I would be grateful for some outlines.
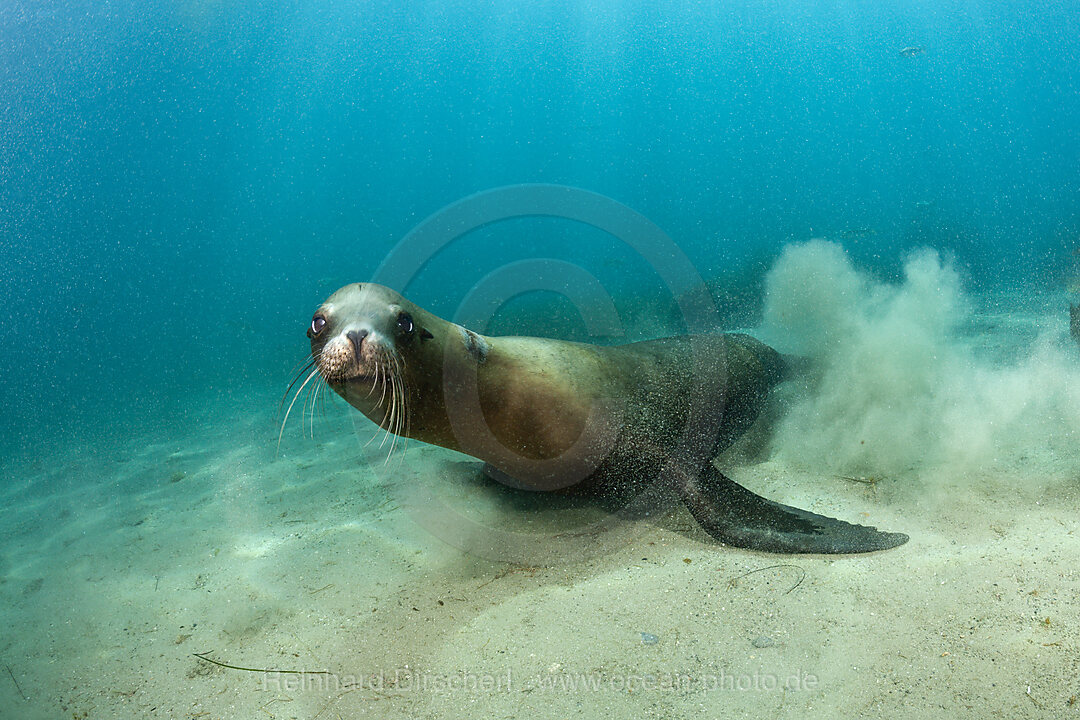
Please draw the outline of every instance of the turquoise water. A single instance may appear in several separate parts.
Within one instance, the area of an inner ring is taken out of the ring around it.
[[[794,505],[839,496],[829,513],[882,512],[875,521],[926,537],[903,571],[924,576],[971,562],[934,554],[952,542],[959,500],[912,512],[949,481],[1000,512],[1002,538],[1012,511],[995,505],[1015,487],[1061,500],[1057,517],[1074,521],[1077,362],[1067,329],[1080,237],[1080,6],[1072,2],[716,3],[322,2],[12,2],[0,6],[0,463],[5,511],[1,589],[10,608],[0,687],[30,717],[130,716],[160,705],[178,713],[227,686],[231,705],[209,706],[216,714],[251,718],[270,697],[245,695],[221,672],[204,688],[188,651],[237,648],[259,667],[331,662],[311,648],[354,648],[371,633],[397,634],[414,606],[398,590],[471,592],[459,624],[431,615],[434,636],[406,630],[386,655],[357,657],[349,668],[398,667],[436,646],[447,666],[502,642],[491,626],[522,635],[531,591],[552,624],[565,615],[558,583],[606,583],[632,594],[635,567],[669,547],[673,563],[655,583],[678,583],[683,557],[706,563],[716,549],[673,532],[646,541],[633,531],[627,556],[562,576],[486,565],[410,525],[405,514],[379,525],[405,475],[426,486],[446,481],[451,503],[499,524],[524,511],[559,526],[540,506],[471,486],[462,462],[415,443],[395,469],[383,470],[354,439],[373,432],[338,403],[286,426],[280,451],[278,401],[309,346],[304,334],[314,308],[339,286],[413,264],[398,289],[442,317],[454,317],[471,291],[508,266],[534,287],[527,260],[551,259],[538,292],[507,300],[487,330],[588,340],[591,320],[566,300],[582,269],[610,294],[625,338],[649,337],[686,329],[676,303],[681,291],[703,280],[716,303],[720,329],[756,328],[828,365],[821,394],[792,412],[753,472],[776,495],[796,476]],[[398,243],[425,220],[481,193],[521,186],[577,188],[595,201],[596,223],[550,205],[506,208],[443,230],[439,251],[402,259]],[[690,637],[692,611],[666,627],[643,596],[624,608],[626,646],[611,647],[606,666],[640,651],[641,637]],[[515,645],[483,672],[543,672],[589,656],[587,625],[569,624],[566,653],[538,662]],[[1023,688],[1064,664],[1020,654],[1013,695],[978,694],[968,705],[1041,709]],[[1021,591],[1066,597],[1076,579],[1035,573],[1007,608],[1073,627],[1077,613],[1025,606]],[[860,571],[822,567],[822,614],[859,599]],[[898,707],[854,689],[858,673],[836,677],[822,708]],[[847,663],[803,637],[793,620],[784,673],[802,656],[829,667]],[[648,224],[645,255],[603,226],[625,210]],[[812,477],[872,476],[877,472],[909,489],[829,485],[817,495]],[[713,672],[693,659],[739,646],[685,648],[659,672]],[[124,624],[131,607],[163,651],[124,655],[141,641]],[[96,690],[60,691],[59,678],[89,679],[98,664],[110,681]],[[296,575],[312,551],[336,556],[337,570]],[[355,597],[390,613],[368,629],[356,618]],[[195,649],[179,641],[197,614],[210,635]],[[641,709],[619,694],[594,706],[628,717]],[[225,599],[251,598],[249,616],[216,615]],[[808,329],[840,338],[842,351],[816,347]],[[712,580],[694,574],[692,596],[705,604]],[[406,711],[445,712],[437,693]],[[202,591],[214,576],[232,578],[210,602]],[[499,586],[495,618],[475,600]],[[303,534],[313,543],[277,556],[274,549]],[[99,630],[65,637],[62,617]],[[1052,563],[1074,547],[1043,540]],[[958,650],[927,644],[918,650],[927,659]],[[904,591],[903,579],[874,575],[879,586]],[[351,575],[362,548],[378,560]],[[1031,536],[1009,545],[1022,563]],[[314,717],[323,705],[311,699],[297,717]],[[409,579],[377,587],[381,571]],[[887,560],[873,559],[867,572],[890,572]],[[600,591],[584,604],[603,616]],[[844,636],[838,647],[860,648],[859,636]],[[691,712],[672,700],[667,717]]]

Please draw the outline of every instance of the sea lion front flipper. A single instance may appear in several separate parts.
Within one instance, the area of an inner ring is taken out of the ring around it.
[[[777,503],[757,495],[726,477],[709,464],[698,477],[686,476],[679,489],[683,501],[704,530],[721,542],[742,548],[783,553],[859,553],[888,549],[902,544],[909,539],[906,534],[881,532],[872,527],[857,525]]]

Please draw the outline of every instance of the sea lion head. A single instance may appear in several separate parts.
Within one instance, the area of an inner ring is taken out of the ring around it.
[[[434,336],[421,322],[433,317],[389,288],[372,283],[353,283],[334,292],[315,312],[307,331],[317,369],[331,387],[354,384],[365,384],[370,387],[389,381],[392,373],[406,364],[415,344],[424,344]]]
[[[311,348],[311,363],[318,375],[335,392],[374,422],[395,435],[409,435],[411,431],[429,432],[441,402],[445,340],[457,326],[443,320],[407,300],[394,290],[374,283],[354,283],[337,290],[315,311],[307,330]]]

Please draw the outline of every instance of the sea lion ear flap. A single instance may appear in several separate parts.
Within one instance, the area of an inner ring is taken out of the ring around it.
[[[422,341],[425,341],[431,339],[434,337],[430,332],[423,328],[420,328],[420,337]]]

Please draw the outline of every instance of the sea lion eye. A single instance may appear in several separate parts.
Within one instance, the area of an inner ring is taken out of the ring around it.
[[[326,324],[326,320],[321,316],[315,316],[311,323],[310,330],[313,335],[317,335],[325,328]]]
[[[397,330],[403,334],[411,334],[414,329],[413,319],[409,313],[404,312],[399,315],[397,321]]]

